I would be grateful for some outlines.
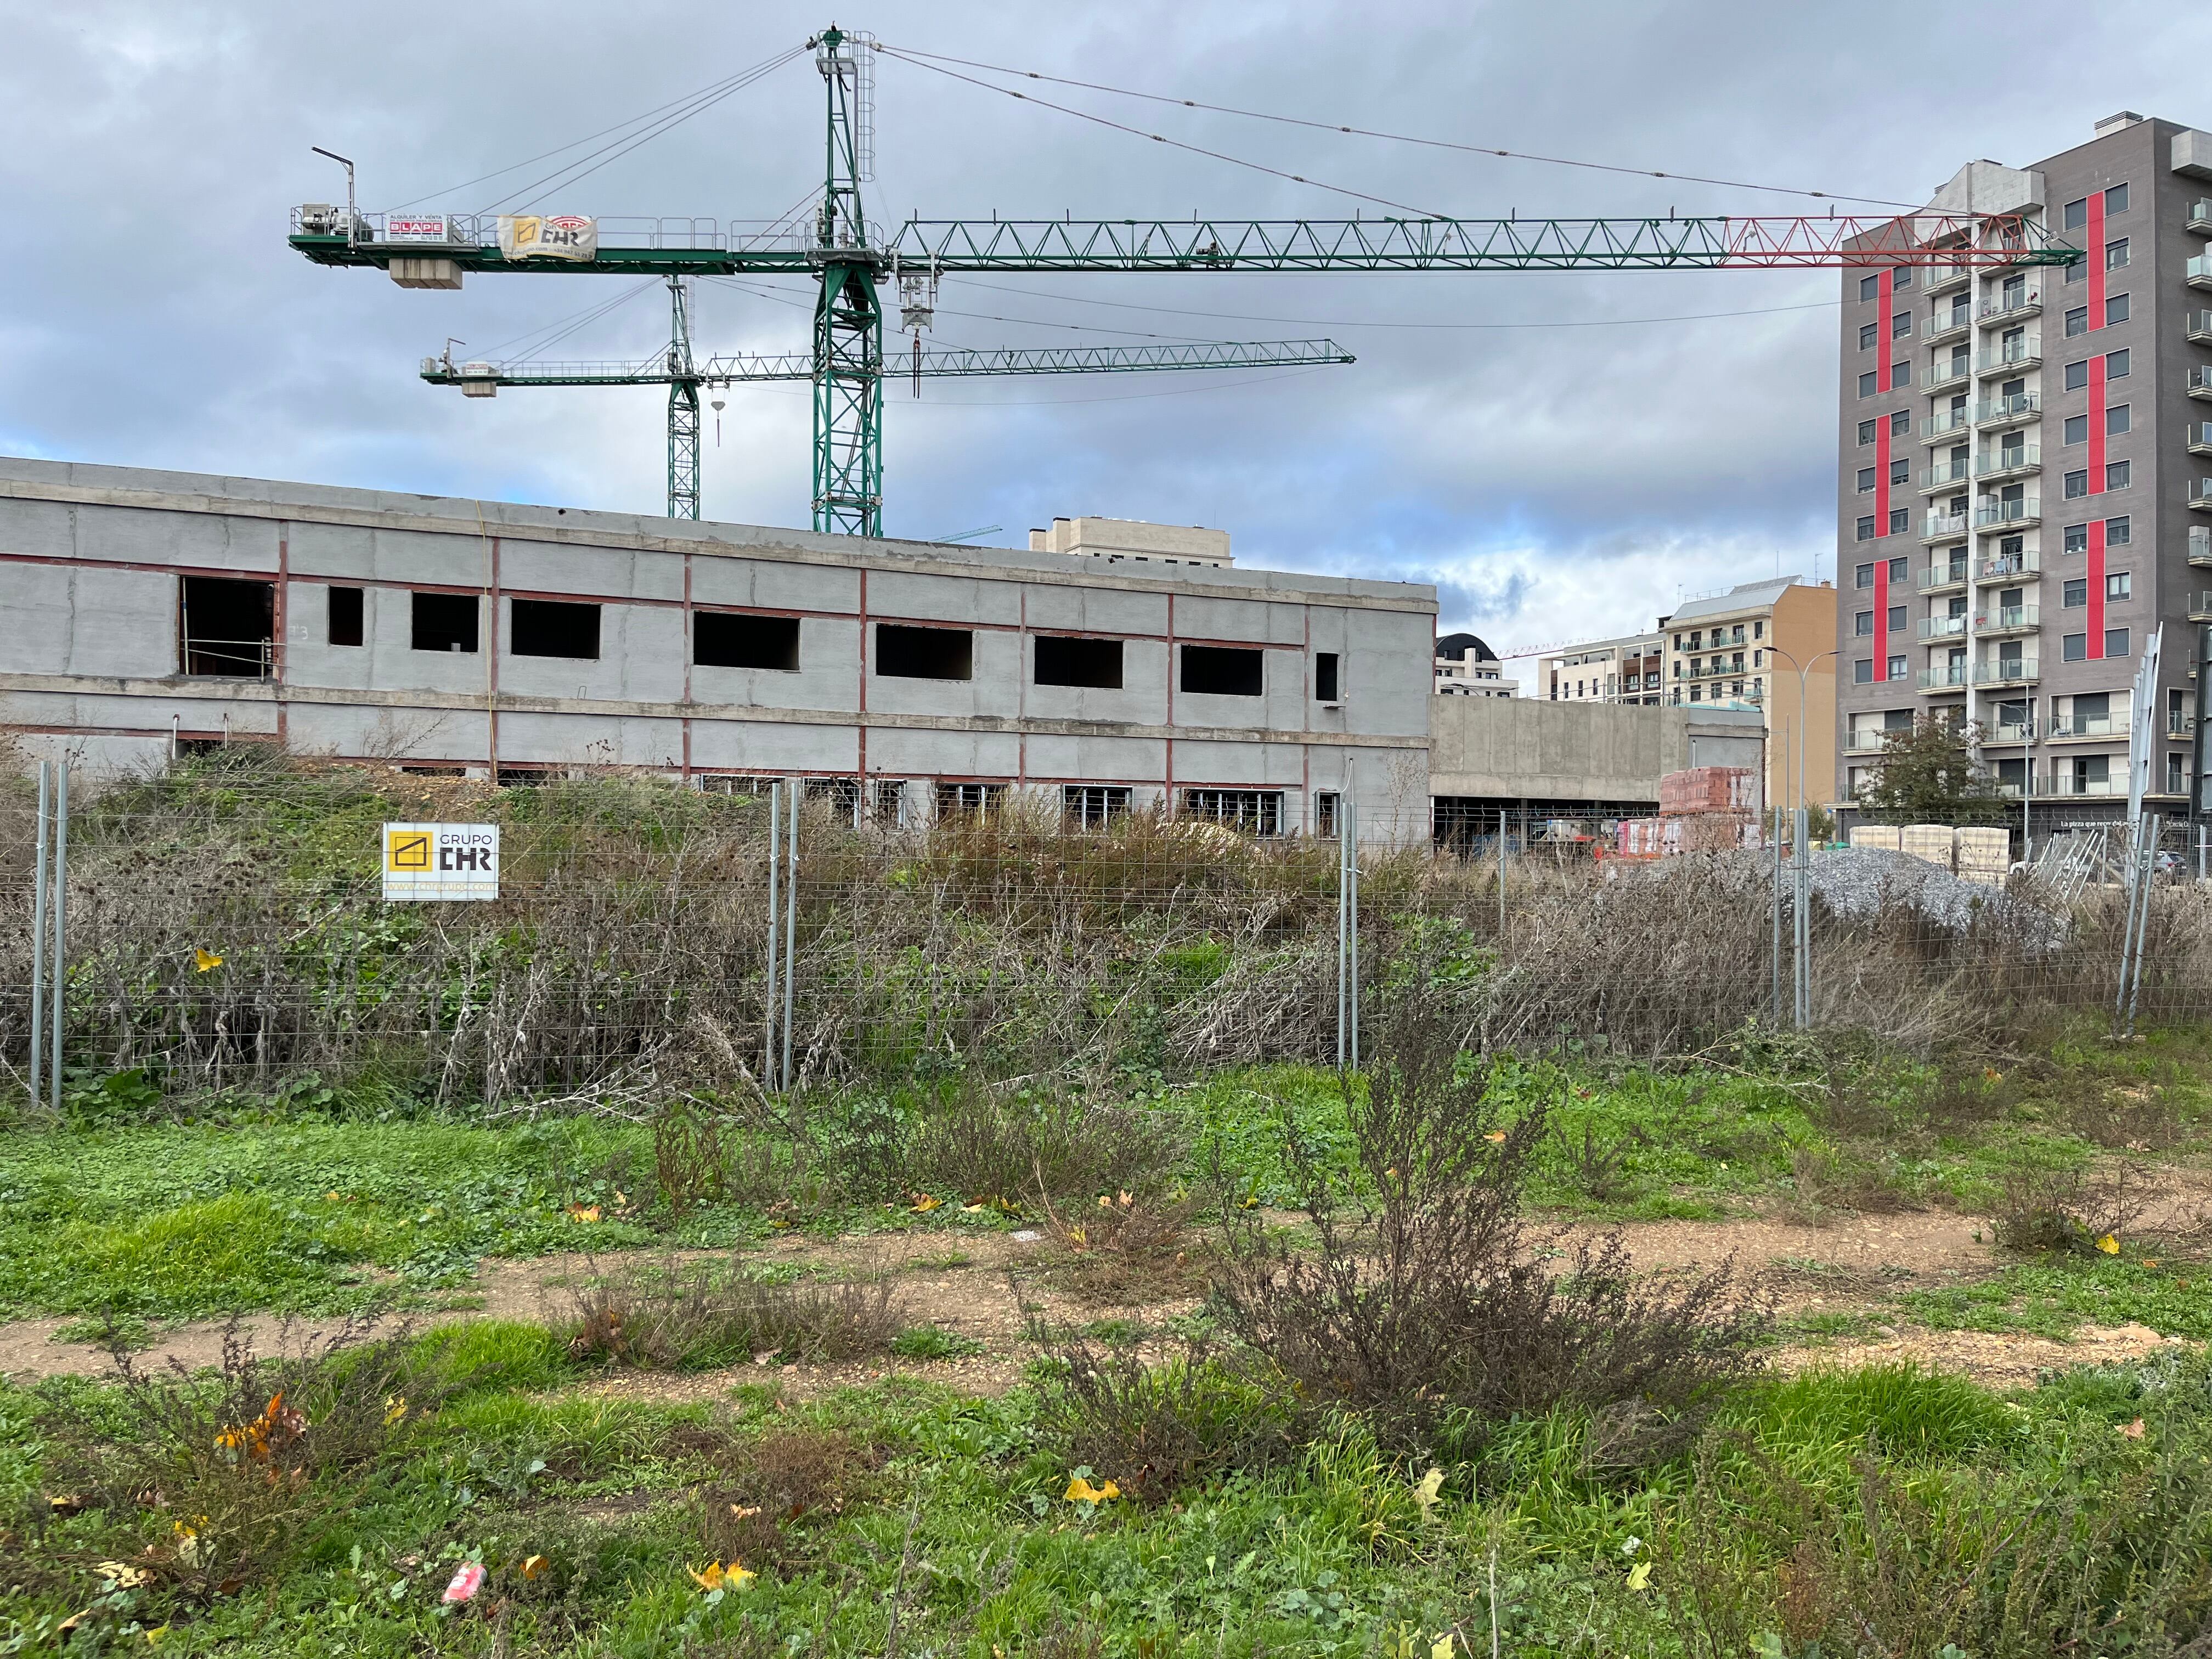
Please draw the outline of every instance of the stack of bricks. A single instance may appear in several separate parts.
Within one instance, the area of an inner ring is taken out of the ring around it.
[[[1620,856],[1644,858],[1741,848],[1756,849],[1763,844],[1758,815],[1758,785],[1755,773],[1749,768],[1699,766],[1665,775],[1659,780],[1660,817],[1622,821],[1616,835]]]

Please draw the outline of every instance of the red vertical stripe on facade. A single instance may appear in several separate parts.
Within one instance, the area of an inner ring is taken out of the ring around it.
[[[1876,562],[1874,573],[1874,647],[1873,678],[1878,682],[1887,681],[1889,651],[1888,623],[1889,592],[1888,564],[1886,558]]]
[[[2088,492],[2093,495],[2103,493],[2105,482],[2106,398],[2106,365],[2101,355],[2088,360],[2087,457]]]
[[[1876,459],[1875,532],[1878,550],[1888,533],[1889,507],[1890,423],[1887,412],[1877,418],[1875,453]],[[1877,381],[1880,392],[1886,395],[1891,388],[1893,363],[1891,324],[1893,272],[1886,270],[1880,274],[1878,283],[1879,307],[1877,320]],[[1875,562],[1873,678],[1879,683],[1887,681],[1889,649],[1887,622],[1888,603],[1887,562],[1880,556]]]
[[[2096,660],[2104,657],[2106,555],[2105,526],[2102,520],[2093,520],[2088,526],[2085,575],[2087,580],[2087,637],[2085,642],[2087,659]]]
[[[2092,330],[2103,328],[2106,293],[2106,273],[2104,258],[2105,200],[2101,191],[2090,194],[2087,204],[2087,225],[2084,237],[2088,316],[2087,325]]]

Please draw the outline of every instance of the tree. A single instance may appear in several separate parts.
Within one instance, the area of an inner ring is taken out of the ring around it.
[[[1972,760],[1972,749],[1979,741],[1979,727],[1938,716],[1923,714],[1908,731],[1890,732],[1858,797],[1862,810],[1875,822],[1890,823],[1919,823],[1960,825],[2002,822],[2010,809],[1987,771]]]

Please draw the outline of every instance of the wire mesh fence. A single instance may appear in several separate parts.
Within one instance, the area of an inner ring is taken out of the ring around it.
[[[2131,926],[2142,939],[2138,1018],[2156,1022],[2212,1010],[2212,898],[2165,865],[2131,924],[2122,885],[2091,878],[2063,891],[2026,872],[2001,887],[1961,881],[1900,854],[1812,853],[1800,947],[1794,871],[1765,851],[1718,851],[1627,864],[1592,859],[1585,843],[1458,850],[1361,846],[1351,894],[1340,841],[1250,836],[1220,823],[1136,812],[1085,824],[1018,798],[915,826],[862,825],[835,799],[803,804],[795,846],[772,846],[771,801],[606,774],[520,789],[231,750],[78,795],[69,824],[66,972],[46,997],[60,1011],[67,1086],[253,1092],[368,1079],[447,1105],[495,1105],[921,1077],[980,1066],[1002,1077],[1103,1067],[1178,1077],[1228,1063],[1337,1060],[1347,1006],[1370,1011],[1416,984],[1447,1004],[1478,1048],[1583,1048],[1640,1058],[1695,1052],[1752,1027],[1791,1024],[1790,959],[1804,951],[1809,1022],[1929,1045],[2055,1012],[2112,1009]],[[380,896],[379,827],[386,822],[496,822],[504,842],[499,898],[482,903],[388,903]],[[0,794],[0,1056],[20,1089],[29,1059],[35,790],[12,778]],[[788,897],[778,976],[769,974],[772,870]]]

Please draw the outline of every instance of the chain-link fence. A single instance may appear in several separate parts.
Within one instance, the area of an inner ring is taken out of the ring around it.
[[[368,1081],[451,1105],[758,1086],[770,1080],[771,1025],[769,801],[611,775],[520,788],[294,761],[241,749],[76,796],[69,824],[66,970],[58,991],[67,1087],[258,1092]],[[1529,1049],[1571,1043],[1634,1057],[1693,1052],[1758,1024],[1791,1024],[1796,876],[1768,852],[1727,851],[1625,864],[1591,859],[1586,842],[1459,851],[1368,846],[1358,853],[1356,994],[1340,945],[1344,852],[1336,841],[1254,837],[1218,823],[1125,812],[1085,826],[1017,799],[917,827],[856,827],[849,802],[810,800],[800,813],[787,981],[794,1083],[899,1079],[979,1066],[1005,1077],[1103,1067],[1182,1077],[1224,1063],[1336,1060],[1346,1001],[1370,1010],[1417,982],[1449,999],[1472,1046]],[[1897,854],[1813,852],[1805,890],[1809,1021],[1929,1045],[2052,1012],[2113,1008],[2130,922],[2118,883],[1974,884]],[[380,826],[387,822],[496,822],[504,838],[500,897],[483,903],[389,903],[380,896]],[[19,1089],[28,1068],[35,794],[13,778],[0,798],[0,1054]],[[2212,900],[2173,871],[2139,914],[2144,1021],[2212,1009]]]

